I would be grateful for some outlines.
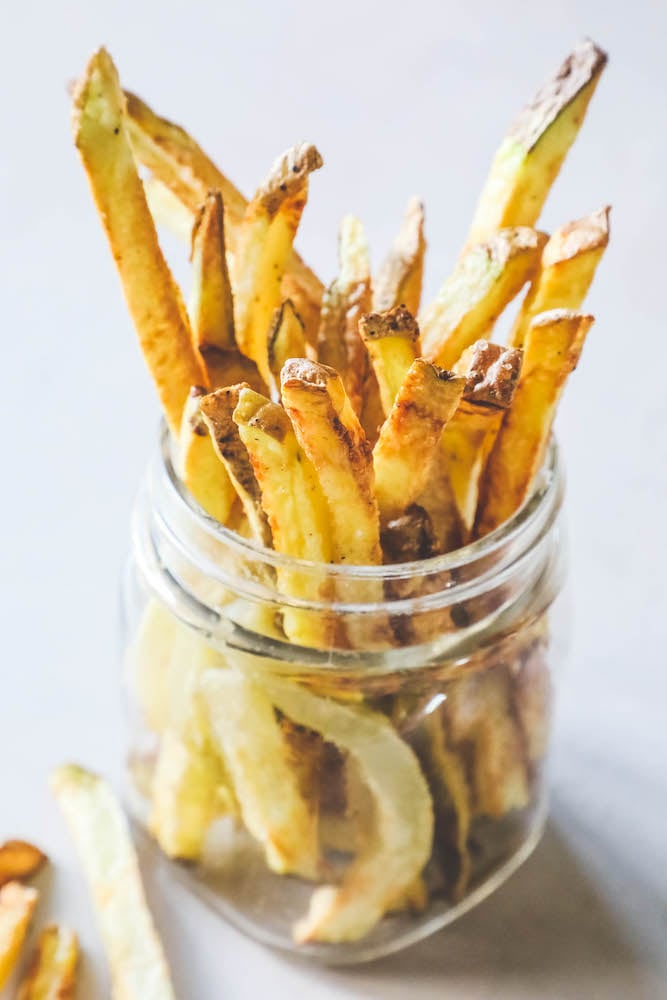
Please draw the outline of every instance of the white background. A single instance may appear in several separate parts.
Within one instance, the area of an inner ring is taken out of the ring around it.
[[[72,922],[85,947],[83,999],[107,996],[104,963],[78,865],[46,786],[50,768],[73,758],[118,779],[122,750],[116,626],[117,583],[126,548],[131,501],[156,430],[157,407],[120,294],[118,282],[70,139],[65,85],[99,43],[108,44],[125,82],[165,114],[186,124],[243,190],[250,193],[277,152],[301,138],[317,142],[327,165],[314,179],[299,241],[304,254],[328,281],[334,274],[337,223],[346,211],[358,213],[368,227],[375,263],[385,252],[410,193],[426,199],[429,243],[427,293],[432,294],[455,261],[492,154],[514,113],[581,34],[590,33],[612,56],[586,123],[545,208],[544,229],[612,202],[613,240],[588,301],[598,319],[564,403],[559,432],[568,459],[572,565],[577,621],[570,671],[563,682],[557,731],[553,816],[543,846],[509,885],[454,928],[389,961],[351,972],[318,971],[260,949],[212,917],[201,904],[147,866],[148,889],[182,1000],[298,995],[307,997],[652,998],[667,997],[667,786],[665,516],[667,477],[666,419],[665,236],[667,21],[665,4],[645,2],[467,3],[261,2],[24,2],[4,5],[0,49],[0,299],[1,519],[0,835],[35,838],[54,861],[39,914]]]

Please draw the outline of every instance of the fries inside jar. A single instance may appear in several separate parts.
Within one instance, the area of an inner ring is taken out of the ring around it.
[[[281,154],[246,198],[189,134],[122,89],[115,65],[104,48],[93,54],[73,94],[72,131],[164,417],[163,439],[137,503],[125,607],[128,632],[124,672],[134,721],[129,767],[136,810],[156,843],[223,901],[223,912],[263,940],[340,960],[374,957],[440,927],[509,874],[537,843],[546,813],[545,775],[563,573],[561,460],[552,433],[556,411],[593,323],[583,304],[609,239],[609,208],[597,208],[549,234],[538,227],[541,208],[582,125],[607,57],[593,42],[584,39],[542,86],[501,142],[457,260],[431,300],[421,294],[427,267],[428,216],[419,198],[394,207],[398,234],[376,271],[362,219],[347,215],[338,230],[338,271],[322,282],[294,249],[300,225],[316,212],[321,153],[313,143],[299,142]],[[184,296],[159,245],[163,226],[187,237],[192,283]],[[506,343],[497,321],[509,306],[515,313]]]

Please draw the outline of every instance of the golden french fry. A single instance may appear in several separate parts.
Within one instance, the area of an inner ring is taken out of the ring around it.
[[[477,207],[467,242],[471,246],[487,239],[497,230],[509,226],[531,226],[536,223],[547,195],[582,124],[589,103],[608,58],[590,39],[585,39],[574,48],[552,78],[547,81],[518,117],[497,151]]]
[[[269,329],[274,311],[281,303],[281,283],[292,253],[292,245],[307,198],[308,175],[322,166],[322,158],[314,145],[302,144],[290,149],[275,162],[268,176],[246,209],[235,254],[234,278],[237,343],[242,351],[255,362],[266,383],[270,381],[267,350]]]
[[[147,365],[155,382],[169,426],[175,435],[179,433],[184,406],[191,386],[205,383],[205,375],[192,344],[187,314],[179,291],[160,249],[154,225],[128,140],[123,109],[123,98],[115,66],[104,48],[93,55],[75,89],[72,108],[73,133],[120,276],[126,299]]]
[[[387,311],[367,314],[362,316],[359,321],[359,331],[369,356],[377,380],[384,416],[388,415],[393,405],[399,390],[413,362],[420,354],[419,335],[419,327],[411,312],[405,306],[400,305]]]
[[[275,312],[270,326],[268,338],[268,364],[271,374],[271,387],[276,400],[280,399],[280,373],[285,362],[291,358],[307,357],[307,349],[303,322],[295,309],[291,299],[285,299]]]
[[[358,327],[360,317],[371,309],[371,285],[369,251],[365,233],[362,225],[356,217],[349,215],[344,218],[341,224],[339,239],[339,274],[323,295],[321,320],[317,344],[319,362],[336,369],[340,376],[355,413],[360,416],[364,401],[364,388],[369,374],[368,357]]]
[[[531,485],[542,464],[557,405],[568,376],[577,364],[587,332],[593,321],[593,317],[566,310],[553,310],[538,316],[532,321],[526,340],[522,372],[512,405],[505,416],[481,480],[479,502],[475,525],[475,536],[480,537],[497,527],[517,510],[528,496]]]
[[[300,447],[289,419],[283,408],[249,389],[242,389],[233,416],[240,438],[247,450],[261,493],[262,507],[267,516],[275,550],[293,557],[327,565],[332,557],[329,510],[315,468]],[[283,611],[283,623],[287,637],[296,643],[308,645],[327,645],[332,624],[317,613],[285,607]],[[321,600],[326,597],[326,572],[315,570],[290,570],[278,567],[278,584],[285,594],[304,599]]]
[[[225,206],[225,232],[227,244],[232,251],[236,250],[239,231],[248,203],[246,198],[218,168],[184,129],[157,115],[134,94],[126,92],[127,126],[135,156],[152,174],[154,179],[168,189],[190,214],[191,222],[187,229],[188,240],[193,217],[211,190],[220,190]],[[309,342],[313,343],[316,335],[323,289],[322,284],[296,253],[292,252],[284,290],[285,297],[292,298],[308,332]],[[171,208],[167,202],[167,222],[183,230],[182,213],[175,213],[172,200]],[[151,203],[158,211],[165,206],[165,197],[158,192],[159,202],[151,197]]]
[[[177,455],[177,470],[182,480],[201,507],[212,517],[223,524],[227,524],[237,493],[225,466],[220,460],[216,452],[207,426],[200,412],[200,401],[206,394],[207,390],[199,386],[193,386],[185,403]]]
[[[386,716],[363,708],[344,705],[314,694],[295,684],[271,677],[266,680],[265,689],[273,704],[292,721],[315,731],[356,760],[362,779],[374,796],[375,822],[370,841],[346,870],[340,885],[319,887],[313,894],[308,914],[296,924],[294,934],[297,941],[356,941],[372,928],[400,895],[413,885],[429,858],[433,834],[433,812],[428,788],[413,751],[398,735]]]
[[[216,452],[224,466],[242,503],[256,540],[265,545],[270,546],[271,542],[270,530],[261,503],[261,493],[245,447],[240,438],[232,416],[242,389],[250,387],[246,384],[241,384],[217,390],[201,398],[200,403],[200,411],[210,433]]]
[[[424,236],[424,206],[418,198],[411,198],[407,206],[403,222],[397,237],[379,272],[373,293],[373,309],[378,312],[388,311],[401,304],[415,316],[420,304],[426,242]]]
[[[212,736],[219,745],[232,779],[244,822],[248,830],[263,846],[268,866],[279,873],[296,873],[308,878],[316,877],[320,867],[317,831],[317,811],[301,793],[298,777],[289,760],[289,750],[264,684],[245,676],[241,670],[229,669],[208,671],[202,678],[200,691],[208,712]]]
[[[79,955],[79,946],[76,934],[68,928],[56,925],[49,925],[41,932],[26,975],[22,982],[17,995],[17,1000],[73,1000],[76,988],[76,972]]]
[[[38,890],[23,885],[17,881],[9,881],[0,888],[0,991],[4,987],[18,960],[38,898]]]
[[[114,794],[103,779],[75,765],[64,765],[55,770],[51,778],[51,787],[73,837],[91,891],[110,968],[113,999],[121,1000],[174,1000],[174,994],[165,957],[145,899],[138,863],[125,816]]]
[[[466,376],[466,385],[459,407],[445,428],[441,441],[442,457],[446,467],[466,537],[472,529],[477,504],[479,476],[497,435],[505,412],[510,406],[518,380],[522,361],[522,352],[481,339],[465,351],[454,367],[454,371]]]
[[[402,384],[373,451],[375,491],[381,523],[385,524],[404,513],[407,508],[414,503],[426,487],[439,456],[439,444],[443,429],[455,411],[466,383],[466,378],[443,370],[419,357],[412,364]]]
[[[338,373],[330,367],[303,359],[292,359],[284,366],[281,379],[282,398],[299,443],[315,468],[329,506],[334,561],[369,565],[381,563],[382,558],[379,536],[379,519],[373,484],[373,470],[370,448]]]
[[[20,840],[10,840],[0,845],[0,887],[11,881],[21,881],[31,877],[47,862],[48,858],[40,849],[28,842]]]
[[[547,236],[525,227],[502,229],[490,237],[487,242],[473,246],[461,257],[452,275],[446,280],[433,304],[429,307],[420,323],[423,355],[446,369],[452,368],[464,350],[480,338],[488,337],[499,314],[537,271],[542,250]]]
[[[525,298],[510,335],[510,344],[515,347],[522,347],[532,319],[540,313],[556,308],[579,309],[591,284],[596,270],[609,240],[609,206],[590,215],[567,224],[555,231],[545,246],[540,267]]]

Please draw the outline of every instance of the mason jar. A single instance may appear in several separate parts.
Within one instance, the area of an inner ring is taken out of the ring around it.
[[[564,602],[563,478],[554,441],[531,497],[509,521],[483,539],[448,554],[410,563],[368,567],[314,564],[280,555],[220,525],[201,510],[177,477],[166,432],[139,493],[133,518],[132,551],[123,585],[124,681],[130,720],[127,753],[128,799],[136,819],[173,866],[222,916],[259,941],[333,964],[363,961],[395,951],[443,927],[493,892],[528,857],[540,838],[547,810],[547,765],[554,684],[568,625]]]

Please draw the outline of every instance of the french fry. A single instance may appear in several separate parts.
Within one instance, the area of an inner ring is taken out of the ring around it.
[[[76,934],[68,928],[56,925],[49,925],[41,932],[26,975],[22,982],[17,995],[17,1000],[73,1000],[76,988],[76,972],[79,955],[79,946]]]
[[[291,358],[307,357],[307,351],[304,326],[290,299],[285,299],[275,312],[270,326],[268,338],[268,364],[271,375],[271,387],[275,402],[280,399],[280,375],[283,365]]]
[[[424,235],[424,206],[418,198],[411,198],[407,206],[403,222],[396,239],[379,272],[373,292],[373,309],[377,312],[383,312],[402,305],[414,315],[418,312],[421,296],[424,261],[426,246]]]
[[[467,242],[469,247],[486,240],[497,230],[509,226],[531,226],[536,223],[547,195],[582,124],[589,103],[608,58],[590,39],[585,39],[574,48],[553,76],[543,86],[518,117],[497,151],[477,207]]]
[[[292,359],[284,366],[281,379],[282,398],[299,443],[317,471],[321,485],[329,506],[334,561],[368,565],[379,564],[382,559],[379,536],[379,515],[374,493],[373,472],[370,448],[339,375],[330,367],[303,359]]]
[[[332,557],[329,510],[315,468],[300,447],[289,419],[283,408],[249,389],[242,389],[233,416],[240,438],[247,450],[261,494],[262,506],[267,516],[275,550],[293,557],[327,565]],[[303,645],[327,646],[332,624],[318,613],[285,607],[283,611],[283,623],[288,639]],[[305,599],[322,600],[327,596],[326,570],[289,570],[278,567],[279,586],[285,594]]]
[[[385,524],[403,514],[408,507],[417,501],[430,479],[432,466],[436,464],[439,454],[439,444],[443,429],[455,411],[466,383],[465,378],[443,370],[419,357],[412,364],[405,378],[373,451],[375,490],[381,524]],[[417,453],[420,460],[414,461]]]
[[[587,332],[593,321],[593,317],[566,310],[552,310],[537,317],[532,321],[526,340],[522,372],[512,405],[504,419],[481,480],[479,503],[474,530],[476,537],[481,537],[498,526],[515,512],[527,497],[532,483],[542,464],[557,405],[568,376],[577,364]]]
[[[48,860],[45,854],[31,843],[20,840],[10,840],[0,845],[0,888],[5,884],[11,881],[22,881],[37,873]]]
[[[201,680],[200,690],[207,709],[213,738],[218,744],[232,778],[245,827],[263,846],[269,868],[280,873],[295,873],[307,878],[315,878],[320,868],[316,808],[302,795],[297,774],[289,759],[289,749],[265,688],[265,684],[248,677],[239,669],[208,671]]]
[[[217,454],[224,465],[240,499],[251,526],[254,538],[264,545],[270,546],[271,542],[270,530],[261,503],[261,493],[245,447],[240,438],[232,416],[242,390],[250,387],[246,384],[241,384],[217,390],[201,398],[200,403],[200,411],[207,426]]]
[[[294,722],[319,732],[321,736],[355,758],[363,780],[374,796],[375,824],[370,842],[348,867],[339,886],[322,886],[314,892],[308,913],[293,929],[298,942],[356,940],[372,928],[392,904],[419,876],[430,854],[433,834],[433,812],[427,785],[414,753],[398,735],[386,717],[368,709],[344,705],[316,695],[297,685],[271,677],[266,680],[265,689],[273,704]]]
[[[23,885],[17,881],[11,881],[0,887],[0,991],[4,987],[18,960],[38,898],[38,890]]]
[[[388,415],[393,405],[399,390],[413,362],[420,354],[419,335],[419,327],[412,313],[405,306],[400,305],[384,312],[377,312],[364,315],[359,319],[359,331],[369,356],[377,380],[384,416]]]
[[[609,206],[584,218],[567,224],[554,232],[545,246],[542,256],[541,265],[527,293],[510,335],[510,344],[515,347],[522,347],[532,319],[540,313],[556,308],[579,309],[585,298],[609,239]]]
[[[92,895],[111,972],[112,997],[116,1000],[173,1000],[174,994],[165,957],[146,902],[138,864],[126,819],[113,792],[101,778],[75,765],[65,765],[54,771],[51,780],[51,787],[73,837]]]
[[[191,241],[193,222],[193,216],[189,209],[181,202],[165,184],[152,175],[146,175],[142,180],[144,191],[149,209],[157,227],[163,227],[184,244],[188,245]]]
[[[499,314],[537,271],[546,236],[526,227],[505,228],[489,238],[487,242],[473,246],[463,254],[451,276],[446,280],[434,302],[427,310],[420,323],[423,355],[445,369],[451,369],[464,350],[480,338],[488,337]]]
[[[127,126],[135,156],[152,174],[154,180],[166,187],[189,213],[192,220],[211,189],[220,191],[226,208],[225,224],[226,242],[233,253],[236,249],[241,225],[248,203],[246,198],[218,168],[184,129],[157,115],[134,94],[126,92]],[[310,342],[314,343],[318,325],[323,286],[316,276],[293,250],[284,283],[284,296],[292,298],[306,326]],[[158,198],[151,197],[151,205],[159,211],[167,207],[166,221],[178,231],[183,229],[183,216],[158,192]],[[188,237],[192,221],[187,230]]]
[[[307,198],[308,175],[322,166],[322,158],[314,145],[302,144],[290,149],[275,162],[268,176],[246,209],[235,254],[234,278],[237,343],[242,351],[256,363],[260,373],[267,384],[270,380],[267,351],[267,341],[272,315],[281,302],[281,283],[292,252],[292,245]]]
[[[466,536],[471,532],[477,506],[479,477],[485,461],[500,428],[504,414],[509,407],[518,381],[522,360],[522,352],[481,339],[465,351],[453,369],[466,377],[466,386],[459,406],[444,430],[441,441],[442,454]]]
[[[73,133],[120,276],[125,296],[139,339],[143,354],[157,388],[168,424],[175,435],[179,434],[183,411],[191,385],[205,384],[205,375],[192,344],[187,314],[180,293],[160,249],[154,225],[128,139],[123,111],[123,97],[116,69],[106,50],[100,49],[93,55],[75,89],[72,110]]]
[[[372,296],[368,245],[363,227],[356,217],[349,215],[344,218],[341,225],[339,239],[339,274],[323,295],[321,320],[317,343],[319,362],[336,369],[340,376],[355,413],[360,417],[364,401],[364,389],[369,373],[368,356],[358,328],[360,316],[370,311]]]
[[[212,517],[222,524],[227,524],[237,493],[225,466],[219,459],[207,426],[200,412],[200,402],[208,390],[200,386],[192,386],[184,407],[177,457],[177,464],[179,475],[199,505]]]

